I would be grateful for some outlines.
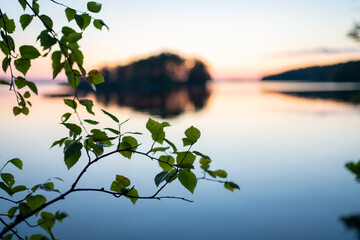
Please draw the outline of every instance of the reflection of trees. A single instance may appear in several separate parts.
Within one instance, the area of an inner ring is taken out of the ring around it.
[[[115,89],[113,90],[107,89],[106,91],[102,90],[97,90],[96,95],[96,100],[106,105],[116,104],[120,106],[127,106],[139,111],[146,112],[150,114],[159,116],[163,118],[174,117],[188,111],[199,110],[204,107],[210,94],[205,85],[194,85],[186,85],[157,88],[132,87],[126,87],[120,90]]]
[[[299,97],[315,99],[326,99],[338,101],[343,102],[347,102],[355,104],[359,104],[360,102],[360,91],[356,90],[352,91],[319,91],[299,92],[282,92],[282,94],[290,95]]]
[[[343,217],[340,218],[340,219],[349,230],[355,230],[357,233],[357,238],[360,240],[360,214],[354,214],[356,215],[351,215]]]

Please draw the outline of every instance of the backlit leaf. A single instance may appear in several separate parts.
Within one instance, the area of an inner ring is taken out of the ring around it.
[[[16,116],[20,114],[21,113],[21,109],[20,108],[15,106],[14,108],[13,106],[13,114]]]
[[[77,107],[77,102],[76,104],[75,100],[69,99],[65,99],[63,100],[65,104],[75,110]]]
[[[19,48],[20,52],[21,55],[23,59],[35,59],[40,56],[40,54],[38,50],[33,46],[29,45],[24,45]]]
[[[38,90],[36,84],[30,81],[27,81],[26,84],[28,86],[31,91],[37,95],[38,95]]]
[[[66,16],[68,21],[70,22],[71,21],[75,18],[76,12],[76,11],[70,8],[66,8],[65,11]]]
[[[40,15],[40,18],[43,20],[47,27],[52,28],[53,28],[53,22],[51,18],[49,16],[45,15]]]
[[[158,161],[160,167],[165,171],[170,171],[175,162],[175,159],[171,156],[164,155],[159,157],[159,160],[162,160],[160,161]]]
[[[21,15],[20,19],[20,23],[23,30],[25,30],[26,27],[30,24],[33,19],[33,16],[28,14],[24,14],[22,15]]]
[[[20,77],[19,77],[15,79],[15,84],[18,89],[20,89],[26,86],[26,80],[24,78]]]
[[[192,172],[188,171],[181,171],[178,176],[178,178],[181,184],[192,193],[193,193],[197,183],[197,181],[196,177]]]
[[[92,125],[96,125],[100,123],[97,121],[92,120],[88,119],[84,119],[84,121]]]
[[[51,231],[51,230],[55,224],[55,217],[52,213],[43,211],[40,216],[42,217],[36,222],[40,225],[41,229],[42,227],[46,232],[50,233]]]
[[[91,1],[87,3],[87,9],[91,12],[96,13],[100,12],[101,8],[102,5],[99,3],[92,1]]]
[[[96,70],[91,70],[88,74],[87,80],[88,78],[89,83],[95,84],[99,84],[103,82],[104,82],[104,78],[101,73]]]
[[[240,188],[236,183],[229,181],[231,182],[225,182],[224,185],[225,188],[233,192],[235,189],[241,190],[240,189]]]
[[[4,72],[5,74],[10,64],[10,59],[7,57],[5,57],[2,62],[2,68]]]
[[[15,68],[19,71],[25,75],[26,75],[26,74],[29,69],[31,65],[30,60],[28,59],[19,58],[21,59],[16,59],[14,62]]]
[[[135,205],[135,204],[138,199],[137,197],[139,197],[139,195],[136,189],[134,188],[133,188],[125,195],[127,195],[126,197],[130,199],[133,204]]]
[[[18,0],[18,1],[22,7],[24,11],[26,8],[26,1],[24,0]]]
[[[108,116],[114,121],[118,123],[119,123],[119,122],[118,118],[113,115],[105,110],[101,109],[101,110],[104,114]]]
[[[186,151],[188,152],[180,152],[177,154],[176,161],[177,164],[187,164],[192,165],[194,162],[196,157],[195,156],[195,155],[190,152]]]
[[[13,184],[14,186],[15,180],[15,179],[13,175],[9,173],[1,173],[1,178],[9,188],[12,188]]]
[[[22,170],[23,166],[23,162],[18,158],[15,158],[8,161],[13,164],[13,165],[21,170]]]
[[[28,204],[32,211],[33,210],[34,210],[38,208],[44,204],[45,204],[47,200],[46,199],[43,195],[34,195],[36,196],[29,195],[26,199],[27,204]]]

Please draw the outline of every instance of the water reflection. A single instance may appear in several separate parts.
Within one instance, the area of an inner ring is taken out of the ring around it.
[[[275,92],[288,95],[304,98],[315,99],[320,99],[331,100],[356,104],[360,104],[360,84],[348,82],[349,83],[340,83],[328,82],[324,83],[318,82],[278,82],[270,82],[262,83],[262,90],[265,92]]]
[[[162,118],[169,118],[177,116],[188,111],[197,111],[202,109],[206,106],[210,93],[206,85],[198,84],[193,84],[189,85],[181,85],[158,87],[151,87],[147,88],[143,86],[139,87],[133,86],[124,86],[120,89],[102,88],[97,89],[95,97],[97,101],[107,106],[110,105],[115,105],[129,107],[135,110],[158,116]],[[80,90],[80,94],[87,95],[91,91]]]
[[[350,214],[352,215],[345,216],[340,218],[340,219],[345,226],[350,230],[355,230],[357,233],[357,239],[360,240],[360,214]]]

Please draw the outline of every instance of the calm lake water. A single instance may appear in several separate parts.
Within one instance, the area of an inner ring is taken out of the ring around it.
[[[358,85],[328,86],[305,86],[250,83],[216,83],[209,86],[210,92],[203,107],[195,109],[191,104],[186,105],[185,111],[167,120],[173,126],[167,130],[169,138],[180,145],[184,130],[191,125],[198,127],[202,135],[195,149],[207,154],[213,159],[212,168],[228,170],[229,179],[239,184],[242,191],[230,192],[217,183],[199,182],[193,195],[176,182],[164,191],[163,195],[183,196],[196,202],[190,203],[178,200],[139,200],[134,207],[128,199],[116,199],[108,195],[87,193],[75,193],[50,209],[55,210],[68,210],[72,216],[56,226],[54,233],[60,239],[296,239],[358,239],[360,229],[346,227],[342,219],[353,215],[360,216],[360,184],[355,181],[354,176],[343,167],[346,162],[360,159],[360,107],[350,101],[353,95],[344,97],[343,91],[359,89]],[[61,90],[60,86],[42,85],[39,89],[42,96],[32,98],[33,107],[29,116],[13,117],[11,108],[15,101],[13,94],[2,87],[0,91],[1,137],[0,161],[4,162],[13,157],[20,157],[24,162],[24,175],[13,169],[18,184],[34,184],[45,181],[51,176],[63,177],[66,183],[58,182],[57,187],[64,191],[74,179],[85,159],[76,167],[67,172],[60,148],[49,149],[52,142],[66,135],[64,128],[59,123],[61,114],[69,110],[62,102],[61,98],[52,98],[44,96]],[[156,190],[153,178],[160,170],[156,163],[144,158],[136,157],[130,160],[115,156],[107,159],[88,172],[80,185],[84,187],[109,187],[116,173],[130,178],[140,194],[149,195]],[[131,119],[124,127],[127,131],[139,131],[147,133],[140,137],[144,150],[150,143],[145,124],[149,116],[147,112],[136,112],[130,105],[121,107],[108,101],[106,109],[122,120]],[[111,125],[111,121],[97,110],[99,119]],[[98,107],[103,108],[103,101],[95,101]]]

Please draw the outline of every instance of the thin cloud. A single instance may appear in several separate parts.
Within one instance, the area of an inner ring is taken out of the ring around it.
[[[329,48],[323,47],[325,48],[320,48],[308,49],[293,51],[281,52],[283,53],[276,54],[277,56],[286,57],[294,57],[310,55],[334,55],[343,54],[360,53],[360,47],[344,48]]]

